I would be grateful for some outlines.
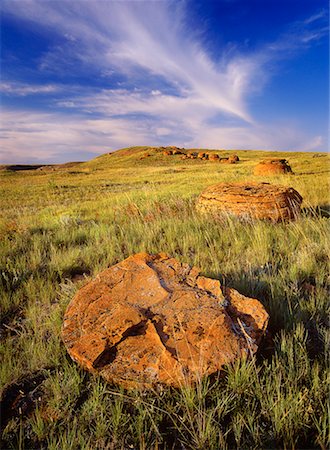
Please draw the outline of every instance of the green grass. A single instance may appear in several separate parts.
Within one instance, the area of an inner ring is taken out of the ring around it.
[[[237,151],[241,161],[236,166],[196,160],[180,160],[179,156],[166,157],[151,150],[151,157],[140,160],[146,147],[122,150],[73,167],[52,171],[0,172],[0,230],[1,352],[0,379],[5,394],[14,383],[24,388],[2,433],[3,448],[97,449],[158,448],[224,449],[239,448],[327,448],[329,444],[329,270],[329,156],[313,158],[313,154]],[[96,273],[141,250],[153,253],[164,251],[184,262],[198,266],[206,276],[213,277],[249,296],[259,298],[270,315],[269,332],[255,357],[226,368],[220,375],[202,380],[195,386],[177,390],[164,388],[148,392],[125,391],[83,371],[69,358],[59,336],[63,314],[75,291]],[[245,181],[252,180],[293,186],[304,197],[302,217],[292,223],[276,224],[262,222],[246,223],[230,218],[220,221],[199,216],[194,207],[197,196],[207,186],[222,181]],[[261,159],[268,156],[286,157],[296,175],[261,178],[252,175],[254,165]],[[232,152],[220,151],[221,155],[227,156]],[[35,377],[39,377],[36,385],[31,382]]]

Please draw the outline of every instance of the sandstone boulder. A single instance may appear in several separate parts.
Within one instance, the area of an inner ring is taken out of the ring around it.
[[[85,369],[103,376],[107,381],[122,385],[127,388],[148,387],[158,383],[176,386],[197,381],[203,376],[214,373],[243,355],[250,355],[255,351],[268,323],[268,315],[258,300],[245,297],[233,289],[220,287],[220,281],[201,276],[198,269],[182,263],[164,254],[152,255],[141,253],[132,256],[104,271],[77,292],[66,310],[62,332],[62,338],[71,357]]]
[[[219,155],[217,154],[209,154],[208,157],[209,160],[212,161],[218,161],[219,159]]]
[[[295,219],[300,213],[300,207],[303,199],[295,189],[285,186],[271,185],[268,183],[222,183],[206,188],[198,198],[196,206],[199,211],[210,213],[217,215],[234,215],[246,219],[267,219],[276,222]]]
[[[205,158],[205,154],[206,156],[205,152],[200,152],[197,154],[197,158],[201,158],[199,159]]]
[[[239,161],[239,157],[235,154],[230,156],[229,156],[228,160],[232,162],[236,162],[235,163]]]
[[[231,157],[227,157],[223,158],[220,158],[219,161],[220,163],[225,164],[235,164],[237,161]]]
[[[293,173],[291,168],[287,160],[283,159],[268,159],[263,161],[262,161],[256,165],[254,171],[254,175],[269,175],[284,174]]]

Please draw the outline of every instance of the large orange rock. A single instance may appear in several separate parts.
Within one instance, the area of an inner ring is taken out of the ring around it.
[[[293,173],[291,168],[287,160],[283,159],[269,159],[262,161],[255,166],[254,171],[254,175],[266,175],[287,174],[291,174]]]
[[[258,300],[245,297],[233,289],[223,289],[219,281],[201,276],[198,269],[182,263],[164,254],[153,255],[139,253],[102,272],[92,281],[78,291],[66,310],[62,332],[62,338],[71,357],[87,370],[102,375],[107,381],[120,384],[127,388],[148,387],[158,383],[176,386],[197,381],[203,376],[214,373],[243,355],[254,353],[268,322],[268,314]]]
[[[300,206],[302,202],[302,198],[296,190],[290,187],[274,185],[267,183],[221,183],[206,188],[198,198],[196,206],[199,211],[220,215],[226,214],[233,215],[246,219],[267,219],[276,222],[295,219],[300,213]]]

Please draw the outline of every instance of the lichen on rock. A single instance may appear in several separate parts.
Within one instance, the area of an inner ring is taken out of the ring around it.
[[[69,305],[65,314],[62,332],[62,338],[71,357],[87,370],[102,375],[107,381],[122,385],[127,388],[146,387],[159,383],[175,386],[195,382],[202,377],[219,371],[224,365],[232,362],[244,355],[254,353],[268,322],[268,314],[258,300],[245,297],[233,289],[223,288],[219,281],[201,276],[199,270],[162,253],[155,255],[141,253],[132,256],[102,272],[92,281],[79,290]]]

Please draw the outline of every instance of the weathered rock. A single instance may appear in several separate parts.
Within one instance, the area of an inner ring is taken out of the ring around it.
[[[197,158],[201,158],[199,159],[205,158],[205,154],[206,156],[205,152],[200,152],[197,154]]]
[[[230,157],[226,157],[224,158],[220,158],[219,161],[220,163],[225,164],[234,164],[238,161],[234,158]]]
[[[151,156],[151,154],[150,153],[146,153],[144,154],[138,159],[142,160],[147,158]]]
[[[268,159],[263,161],[262,161],[256,165],[254,171],[254,175],[267,175],[286,174],[290,173],[291,174],[293,173],[291,168],[287,160],[283,159]]]
[[[302,198],[298,192],[294,189],[286,186],[271,185],[268,183],[222,183],[209,187],[199,196],[196,206],[199,211],[219,215],[234,215],[246,219],[267,219],[276,222],[295,219],[300,213],[300,206],[302,202]]]
[[[163,153],[164,156],[169,156],[173,154],[173,151],[171,150],[167,150],[163,151]]]
[[[95,279],[78,291],[66,310],[62,332],[63,340],[71,357],[86,369],[101,375],[108,381],[128,387],[147,387],[159,382],[174,386],[195,382],[203,376],[214,373],[243,355],[254,353],[268,323],[268,315],[259,301],[243,296],[233,289],[223,289],[218,281],[201,276],[197,268],[184,264],[164,254],[152,255],[141,253],[132,256],[99,274]]]
[[[235,163],[239,161],[239,157],[235,154],[230,156],[229,156],[228,160],[232,162],[236,162]]]
[[[212,161],[218,161],[219,159],[219,155],[217,154],[209,154],[208,157],[209,160]]]

